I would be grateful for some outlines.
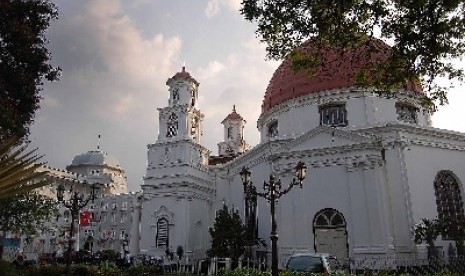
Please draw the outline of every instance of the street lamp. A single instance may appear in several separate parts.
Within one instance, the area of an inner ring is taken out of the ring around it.
[[[68,271],[71,261],[71,252],[73,244],[72,236],[74,231],[74,222],[78,217],[79,211],[87,205],[89,201],[93,202],[96,197],[96,192],[97,188],[95,183],[91,185],[91,194],[85,198],[84,195],[76,191],[72,193],[70,199],[64,199],[64,194],[65,188],[62,182],[57,188],[57,196],[58,202],[61,202],[65,208],[69,209],[71,213],[70,236],[68,242],[68,246],[66,255],[66,266]],[[86,182],[83,183],[86,184]]]
[[[128,234],[125,234],[121,242],[122,251],[123,255],[123,262],[124,264],[129,263],[129,259],[128,256],[130,251],[129,250],[129,238]]]
[[[250,179],[251,173],[249,169],[245,167],[243,167],[240,173],[244,187],[244,192],[246,197],[253,195],[265,198],[266,200],[270,202],[271,210],[272,228],[270,237],[272,245],[272,276],[278,276],[278,263],[277,240],[278,240],[277,227],[275,216],[275,203],[281,196],[288,193],[294,186],[298,185],[302,189],[302,181],[305,180],[307,168],[303,162],[299,162],[295,168],[295,177],[286,189],[282,189],[281,179],[277,178],[271,173],[269,182],[264,181],[263,186],[263,193],[257,191]]]

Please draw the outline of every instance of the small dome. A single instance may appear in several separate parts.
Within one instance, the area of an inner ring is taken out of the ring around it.
[[[200,84],[186,71],[184,65],[181,72],[177,72],[174,76],[168,79],[166,83],[168,85],[170,85],[171,82],[178,79],[182,79],[194,82],[197,86],[198,85]]]
[[[236,109],[234,104],[233,109],[233,110],[222,122],[223,124],[226,120],[237,121],[242,121],[244,120],[242,116],[236,112]]]
[[[378,63],[387,59],[390,54],[391,48],[386,44],[380,40],[373,39],[356,48],[342,53],[334,49],[327,47],[322,49],[318,54],[321,58],[321,65],[314,69],[311,76],[305,70],[295,71],[292,67],[292,62],[289,58],[282,62],[271,78],[264,97],[262,108],[262,114],[274,107],[288,100],[302,96],[323,91],[336,89],[347,88],[356,86],[356,75],[361,69],[374,63]],[[299,47],[304,54],[315,53],[314,40],[308,40]],[[405,88],[412,91],[421,93],[423,88],[419,85],[412,82],[405,85]]]
[[[96,165],[100,166],[104,165],[121,170],[121,167],[118,161],[106,153],[99,150],[95,150],[97,151],[89,151],[86,153],[81,154],[74,157],[72,161],[72,164],[67,167],[72,167],[85,165],[89,166]]]

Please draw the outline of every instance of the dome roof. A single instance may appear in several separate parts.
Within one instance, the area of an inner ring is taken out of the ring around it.
[[[72,163],[69,167],[72,167],[85,165],[90,166],[95,165],[99,166],[104,165],[115,168],[120,169],[121,169],[121,167],[117,160],[112,157],[105,152],[99,151],[101,150],[97,150],[95,151],[89,151],[85,153],[81,154],[78,155],[73,158]]]
[[[386,44],[380,40],[372,39],[360,46],[349,51],[342,52],[328,47],[324,47],[317,53],[321,58],[321,64],[311,72],[311,76],[306,70],[295,71],[292,67],[292,62],[290,58],[286,59],[278,68],[273,75],[266,90],[262,107],[262,114],[274,107],[290,99],[310,94],[328,90],[352,87],[356,86],[356,74],[364,67],[386,60],[390,54],[391,48]],[[308,40],[299,47],[303,54],[314,54],[316,50],[313,46],[315,40]],[[419,85],[412,82],[405,85],[406,89],[421,93],[423,88]]]
[[[194,82],[197,86],[198,85],[200,84],[185,70],[185,66],[183,66],[181,72],[177,72],[174,76],[168,79],[166,83],[168,85],[170,85],[171,82],[178,79],[182,79]]]

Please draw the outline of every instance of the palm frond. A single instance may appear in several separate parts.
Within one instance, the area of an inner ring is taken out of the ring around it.
[[[38,172],[35,170],[44,164],[38,162],[42,156],[36,154],[37,149],[29,150],[28,147],[29,143],[21,143],[20,139],[14,137],[2,139],[0,135],[0,198],[6,197],[15,194],[24,192],[49,184],[49,182],[43,177],[47,172]]]

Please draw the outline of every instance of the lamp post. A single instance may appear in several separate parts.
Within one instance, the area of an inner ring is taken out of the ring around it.
[[[264,181],[263,186],[264,193],[258,192],[250,179],[251,173],[249,169],[244,166],[240,173],[244,187],[244,192],[247,198],[253,195],[265,198],[266,200],[270,202],[271,212],[271,225],[272,227],[270,236],[272,247],[272,276],[278,276],[278,263],[277,240],[278,240],[277,227],[275,216],[275,204],[278,199],[285,194],[287,194],[294,186],[299,185],[302,189],[302,182],[305,178],[307,168],[303,162],[299,162],[295,168],[295,174],[296,176],[292,181],[287,188],[283,189],[282,188],[281,180],[272,174],[270,176],[269,182]]]
[[[68,242],[68,246],[66,254],[66,270],[68,273],[71,260],[71,252],[73,244],[72,236],[74,231],[74,222],[77,218],[79,214],[79,211],[87,205],[89,201],[93,202],[96,197],[96,188],[95,184],[91,184],[91,194],[85,198],[84,195],[76,191],[72,193],[70,198],[65,200],[64,195],[65,188],[62,182],[57,188],[57,197],[58,201],[62,203],[64,207],[70,210],[71,214],[70,234]]]

